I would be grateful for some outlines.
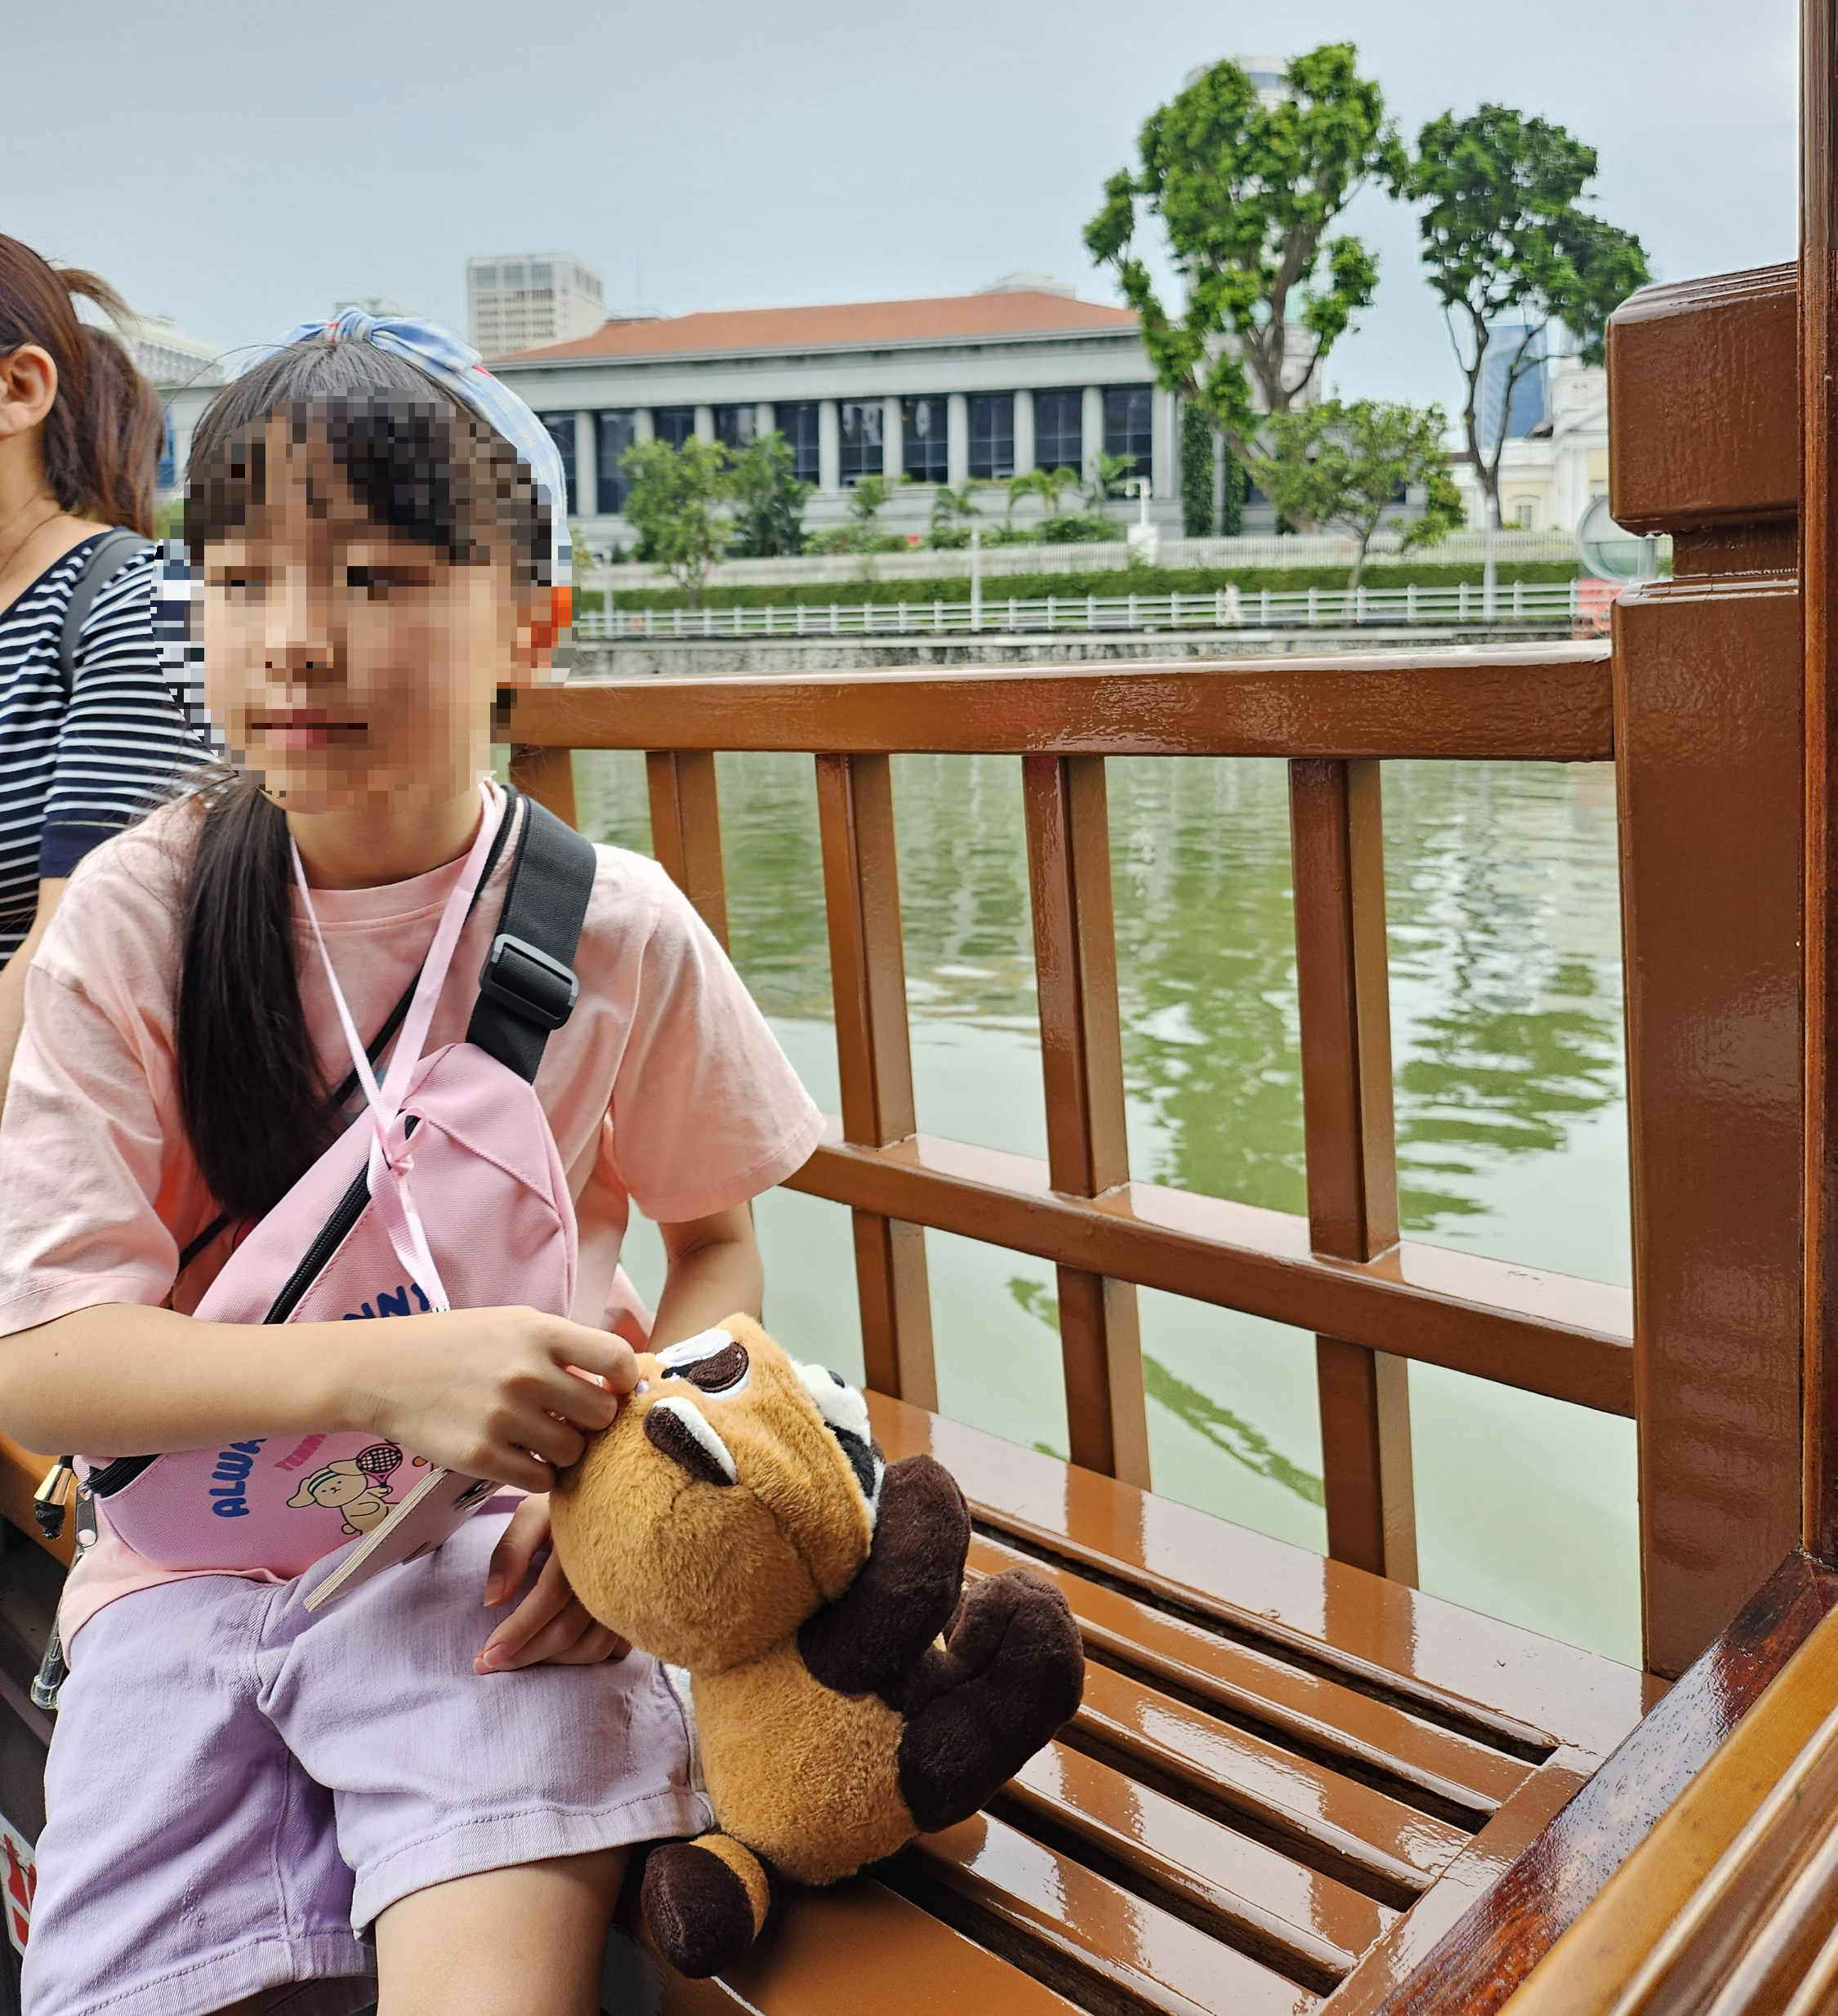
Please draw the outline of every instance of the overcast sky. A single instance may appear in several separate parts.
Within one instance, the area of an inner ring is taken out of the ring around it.
[[[270,338],[339,297],[385,292],[463,330],[463,261],[471,252],[572,250],[603,273],[609,307],[706,308],[966,292],[1013,269],[1050,270],[1098,301],[1115,297],[1080,244],[1104,176],[1131,159],[1138,125],[1192,68],[1227,55],[1289,52],[1350,38],[1409,136],[1433,114],[1494,100],[1559,121],[1599,150],[1601,211],[1642,237],[1657,277],[1677,279],[1793,256],[1795,7],[1786,0],[658,0],[557,6],[551,0],[319,0],[306,7],[257,0],[74,0],[66,7],[5,10],[3,96],[8,162],[0,225],[56,259],[96,266],[141,306],[225,346]],[[1410,213],[1369,193],[1350,216],[1381,257],[1380,297],[1328,367],[1344,392],[1453,401],[1457,389],[1438,311],[1421,279]]]

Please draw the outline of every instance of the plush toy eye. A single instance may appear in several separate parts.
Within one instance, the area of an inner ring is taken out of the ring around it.
[[[658,1356],[660,1370],[665,1380],[681,1379],[707,1394],[731,1397],[744,1389],[750,1376],[750,1359],[743,1345],[723,1331],[711,1331],[666,1349]]]

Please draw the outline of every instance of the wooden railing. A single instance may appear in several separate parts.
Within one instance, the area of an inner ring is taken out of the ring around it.
[[[572,818],[571,749],[646,751],[654,850],[720,938],[726,924],[715,752],[804,750],[815,760],[842,1111],[792,1187],[851,1209],[868,1383],[928,1407],[937,1403],[922,1226],[1033,1254],[1055,1265],[1070,1451],[1074,1462],[1144,1486],[1152,1483],[1135,1289],[1143,1285],[1250,1312],[1316,1335],[1328,1545],[1336,1558],[1414,1582],[1416,1554],[1405,1362],[1414,1358],[1624,1416],[1635,1411],[1631,1300],[1626,1291],[1400,1238],[1392,1108],[1381,796],[1383,762],[1418,757],[1599,761],[1613,755],[1613,704],[1604,649],[1568,644],[1540,651],[1369,655],[1060,671],[841,676],[798,680],[583,681],[520,695],[507,724],[520,781]],[[1307,1218],[1132,1180],[1126,1148],[1104,760],[1109,756],[1275,756],[1288,759],[1308,1202]],[[918,1133],[913,1099],[890,757],[912,751],[1012,755],[1023,774],[1047,1126],[1045,1162]]]

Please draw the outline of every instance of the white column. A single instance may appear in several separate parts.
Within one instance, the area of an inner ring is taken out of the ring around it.
[[[775,408],[772,402],[759,402],[756,408],[756,435],[764,435],[774,430],[776,424]]]
[[[1177,398],[1174,394],[1158,386],[1152,393],[1151,457],[1153,497],[1158,501],[1177,499],[1180,493]]]
[[[837,402],[832,399],[819,401],[819,490],[833,493],[841,488],[840,466],[840,419]]]
[[[1104,402],[1102,388],[1089,385],[1082,390],[1082,476],[1089,483],[1095,475],[1098,456],[1104,448]]]
[[[1031,472],[1035,466],[1035,439],[1033,395],[1031,391],[1021,390],[1013,394],[1014,457],[1014,473],[1019,475]]]
[[[645,407],[639,407],[634,410],[633,444],[649,441],[656,438],[653,410]]]
[[[901,401],[896,395],[883,399],[883,471],[890,485],[899,483],[903,475],[903,456]]]
[[[948,394],[948,480],[952,487],[960,486],[968,479],[970,449],[967,398],[961,391]]]
[[[575,426],[575,497],[573,502],[576,516],[585,519],[598,515],[596,417],[591,410],[582,409],[577,411]]]
[[[696,438],[705,442],[712,442],[715,437],[713,411],[712,404],[698,404],[694,408],[694,430]]]

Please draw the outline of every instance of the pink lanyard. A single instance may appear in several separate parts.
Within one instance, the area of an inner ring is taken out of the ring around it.
[[[488,778],[480,780],[484,816],[457,882],[448,899],[383,1081],[378,1085],[344,997],[319,923],[297,848],[289,840],[293,871],[312,929],[332,997],[373,1123],[368,1166],[368,1189],[398,1258],[436,1312],[450,1306],[408,1181],[414,1165],[400,1108],[418,1065],[435,1009],[503,810],[503,802]]]

